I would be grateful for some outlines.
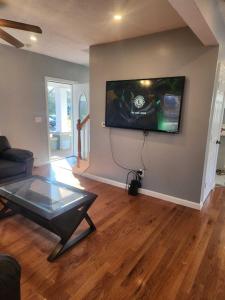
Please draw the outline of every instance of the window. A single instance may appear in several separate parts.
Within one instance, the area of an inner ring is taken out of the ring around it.
[[[85,95],[86,94],[81,94],[81,95],[79,99],[79,119],[82,121],[88,114],[88,104],[87,99]]]

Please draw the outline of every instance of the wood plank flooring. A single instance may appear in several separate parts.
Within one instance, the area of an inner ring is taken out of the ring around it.
[[[145,196],[131,197],[121,189],[80,177],[74,178],[70,171],[46,166],[35,170],[35,173],[52,177],[86,189],[100,195],[89,212],[98,230],[53,263],[49,263],[46,258],[57,242],[57,238],[44,229],[19,215],[0,221],[0,252],[8,253],[16,257],[22,266],[22,300],[57,299],[98,299],[123,300],[142,299],[186,300],[194,299],[225,300],[225,188],[217,188],[211,198],[206,204],[201,212]]]

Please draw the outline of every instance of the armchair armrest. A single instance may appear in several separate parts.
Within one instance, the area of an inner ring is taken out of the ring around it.
[[[33,159],[33,153],[27,150],[18,149],[14,148],[10,148],[12,149],[8,149],[1,153],[1,158],[8,160],[19,162],[26,162],[28,160]]]

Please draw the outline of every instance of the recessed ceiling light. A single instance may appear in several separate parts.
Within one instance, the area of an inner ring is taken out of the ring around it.
[[[37,41],[37,37],[33,35],[31,35],[30,38],[30,40],[36,42]]]
[[[116,21],[122,20],[122,15],[118,14],[116,15],[114,15],[114,20],[118,20]]]

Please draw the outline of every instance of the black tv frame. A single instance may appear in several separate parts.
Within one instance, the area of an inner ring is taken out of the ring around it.
[[[122,126],[112,126],[107,124],[107,117],[106,119],[107,113],[107,98],[106,96],[105,105],[105,127],[111,128],[126,129],[134,130],[154,132],[158,132],[170,134],[176,134],[180,133],[180,127],[182,110],[184,94],[185,86],[186,76],[167,76],[169,77],[165,77],[147,78],[134,79],[124,80],[114,80],[106,81],[106,95],[107,93],[107,84],[113,82],[122,82],[120,81],[127,82],[131,81],[150,80],[164,79],[177,78],[182,78],[184,79],[183,83],[181,99],[180,106],[179,114],[178,127],[177,131],[172,132],[170,131],[162,130],[146,129]]]

